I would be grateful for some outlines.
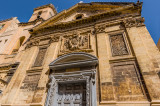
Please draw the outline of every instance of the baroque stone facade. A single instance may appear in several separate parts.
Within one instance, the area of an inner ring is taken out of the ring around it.
[[[79,3],[67,10],[57,13],[53,5],[51,4],[46,5],[35,8],[33,14],[28,22],[24,23],[14,23],[7,28],[0,24],[0,30],[3,32],[18,29],[12,40],[7,41],[12,44],[14,42],[15,46],[10,45],[9,49],[4,49],[7,54],[0,55],[0,105],[3,106],[160,106],[160,53],[153,41],[144,23],[144,19],[141,15],[142,3],[138,2],[137,3],[127,2],[93,2],[91,3]],[[0,22],[1,23],[6,22],[6,20]],[[0,37],[4,37],[1,34]]]

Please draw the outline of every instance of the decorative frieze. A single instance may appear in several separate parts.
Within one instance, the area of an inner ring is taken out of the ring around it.
[[[112,52],[112,56],[118,56],[130,54],[128,52],[128,50],[124,39],[123,34],[117,34],[115,35],[110,35],[110,40]]]
[[[145,21],[143,17],[138,17],[140,18],[130,18],[126,19],[123,21],[125,25],[125,27],[129,28],[134,27],[138,27],[146,25],[144,24],[144,20]]]

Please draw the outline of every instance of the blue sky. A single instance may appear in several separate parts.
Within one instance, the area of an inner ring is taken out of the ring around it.
[[[90,2],[135,2],[138,0],[1,0],[0,7],[0,20],[8,19],[9,18],[14,17],[18,17],[18,18],[20,22],[27,22],[31,16],[33,12],[33,9],[40,6],[51,3],[54,5],[58,12],[63,11],[61,10],[67,9],[79,2],[82,1],[85,3]],[[156,44],[157,44],[158,40],[160,37],[160,0],[139,0],[144,2],[143,3],[142,15],[145,19],[145,23],[152,37]]]

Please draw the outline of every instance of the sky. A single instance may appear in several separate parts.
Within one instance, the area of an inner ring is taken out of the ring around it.
[[[4,0],[0,0],[1,1],[0,6],[0,20],[4,20],[13,17],[18,17],[18,20],[21,22],[27,22],[30,18],[33,13],[33,9],[37,7],[51,3],[54,5],[58,12],[60,12],[63,10],[67,9],[76,4],[82,1],[85,3],[92,2],[137,2],[137,0]],[[145,18],[145,22],[146,26],[150,33],[155,43],[157,44],[158,40],[160,37],[160,0],[141,0],[139,1],[143,2],[142,14],[143,15],[141,16]]]

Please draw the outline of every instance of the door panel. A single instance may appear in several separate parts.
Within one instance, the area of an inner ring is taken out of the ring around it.
[[[57,97],[58,106],[86,106],[86,83],[84,82],[78,82],[76,83],[59,83],[58,86],[58,99]]]

